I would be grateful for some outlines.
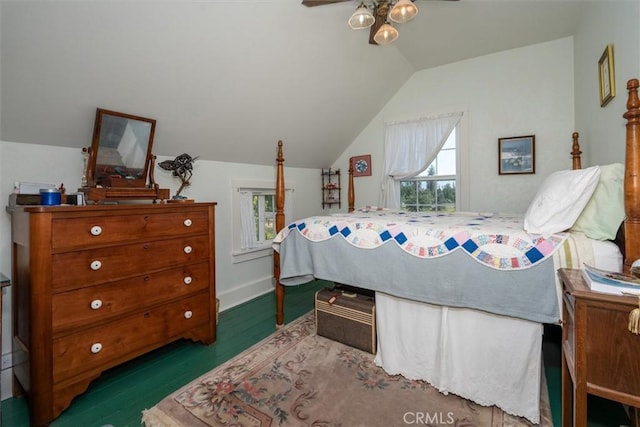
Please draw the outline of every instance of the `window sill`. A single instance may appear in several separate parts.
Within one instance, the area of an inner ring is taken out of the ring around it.
[[[273,249],[270,244],[268,247],[264,247],[256,248],[249,250],[242,251],[232,252],[232,260],[233,264],[235,264],[253,260],[256,259],[273,255]]]

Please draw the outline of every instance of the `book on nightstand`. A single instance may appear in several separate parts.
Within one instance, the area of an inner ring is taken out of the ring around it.
[[[606,293],[617,295],[628,295],[635,296],[640,295],[640,279],[632,275],[595,268],[585,264],[581,270],[585,281],[591,290]]]

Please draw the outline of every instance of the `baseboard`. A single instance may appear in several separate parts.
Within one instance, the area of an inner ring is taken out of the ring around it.
[[[257,297],[274,291],[273,278],[272,276],[266,276],[264,278],[237,286],[230,290],[218,293],[216,296],[220,299],[220,312],[251,300]]]

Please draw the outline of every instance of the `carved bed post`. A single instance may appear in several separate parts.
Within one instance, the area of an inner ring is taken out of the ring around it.
[[[284,162],[282,147],[284,143],[279,139],[278,146],[276,164],[276,210],[275,221],[276,233],[280,232],[284,226],[284,199],[285,195],[284,172],[283,164]],[[284,325],[284,287],[280,282],[280,261],[278,252],[274,251],[273,259],[274,263],[275,292],[276,298],[276,327],[280,327]]]
[[[579,139],[579,133],[575,131],[572,135],[573,141],[571,156],[572,156],[572,169],[575,170],[582,169],[581,164],[581,157],[582,151],[580,150]]]
[[[348,182],[348,212],[350,213],[354,211],[355,198],[354,179],[354,173],[353,162],[351,158],[350,160],[348,172],[349,177]]]
[[[622,116],[627,120],[624,189],[626,219],[624,223],[625,235],[625,251],[624,270],[628,271],[632,262],[640,258],[640,102],[638,96],[638,89],[639,83],[638,79],[630,79],[627,84],[628,93],[627,112]]]

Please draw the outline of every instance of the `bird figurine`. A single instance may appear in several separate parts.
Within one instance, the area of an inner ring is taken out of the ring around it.
[[[193,157],[186,153],[182,153],[173,160],[166,160],[159,163],[158,165],[162,170],[171,171],[173,176],[177,177],[181,180],[181,184],[173,199],[184,199],[187,197],[179,195],[185,187],[191,185],[190,180],[193,173],[193,162],[200,156]]]

